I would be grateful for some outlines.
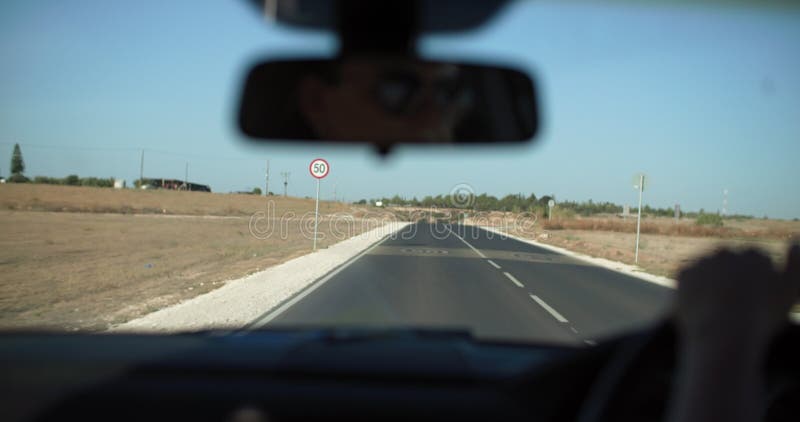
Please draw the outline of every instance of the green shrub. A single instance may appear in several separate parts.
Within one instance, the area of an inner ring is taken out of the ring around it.
[[[8,182],[13,183],[25,183],[29,182],[29,179],[23,175],[18,173],[14,174],[13,174],[8,178]]]
[[[716,214],[707,214],[703,213],[699,214],[695,222],[698,225],[717,227],[723,227],[723,219],[720,215]]]
[[[76,186],[80,185],[80,179],[78,175],[68,175],[64,180],[64,185]]]
[[[114,187],[114,178],[104,178],[88,177],[86,178],[81,178],[79,182],[80,186],[101,187]]]
[[[61,179],[45,176],[35,176],[33,180],[33,183],[40,184],[49,184],[56,185],[61,184]]]

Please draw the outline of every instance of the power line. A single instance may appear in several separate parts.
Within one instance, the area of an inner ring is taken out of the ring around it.
[[[53,145],[43,144],[34,144],[19,142],[0,142],[0,144],[12,146],[18,143],[21,147],[47,149],[68,150],[82,150],[89,151],[87,150],[108,151],[138,151],[142,148],[130,147],[112,147],[90,146]]]

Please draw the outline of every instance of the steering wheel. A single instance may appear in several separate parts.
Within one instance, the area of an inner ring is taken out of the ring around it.
[[[665,320],[640,334],[623,340],[607,365],[599,372],[576,418],[579,422],[620,421],[628,420],[643,421],[651,420],[660,421],[664,420],[672,391],[677,368],[677,345],[679,340],[674,323],[670,320]],[[795,420],[800,408],[800,359],[800,325],[790,325],[776,337],[771,346],[765,368],[766,391],[764,416],[770,421]]]
[[[577,417],[578,422],[593,422],[630,419],[644,422],[653,416],[655,420],[662,420],[670,387],[668,379],[664,383],[664,374],[668,377],[675,365],[675,354],[677,337],[674,325],[670,320],[665,320],[640,334],[623,340],[610,360],[597,376]],[[649,390],[660,390],[655,396],[664,400],[658,401],[648,400],[646,392],[630,392],[625,386],[639,384],[636,378],[653,377],[653,382],[647,383]],[[638,400],[625,402],[625,411],[620,410],[619,403],[632,394],[638,396]]]

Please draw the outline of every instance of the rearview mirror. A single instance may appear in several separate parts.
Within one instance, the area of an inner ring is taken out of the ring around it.
[[[255,65],[248,74],[241,98],[239,124],[242,131],[250,137],[275,140],[308,140],[371,143],[383,149],[402,143],[483,143],[528,141],[536,134],[538,127],[538,113],[534,84],[526,74],[514,69],[455,63],[426,61],[402,57],[370,56],[328,60],[270,61]]]

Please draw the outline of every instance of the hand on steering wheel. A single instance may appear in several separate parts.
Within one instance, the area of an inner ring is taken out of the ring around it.
[[[768,257],[754,251],[738,252],[722,251],[701,260],[681,272],[679,276],[675,318],[682,342],[679,362],[679,377],[673,397],[669,421],[704,421],[711,420],[744,421],[760,420],[763,415],[762,395],[764,359],[773,336],[787,322],[788,311],[800,292],[800,245],[790,248],[785,271],[777,271]]]

